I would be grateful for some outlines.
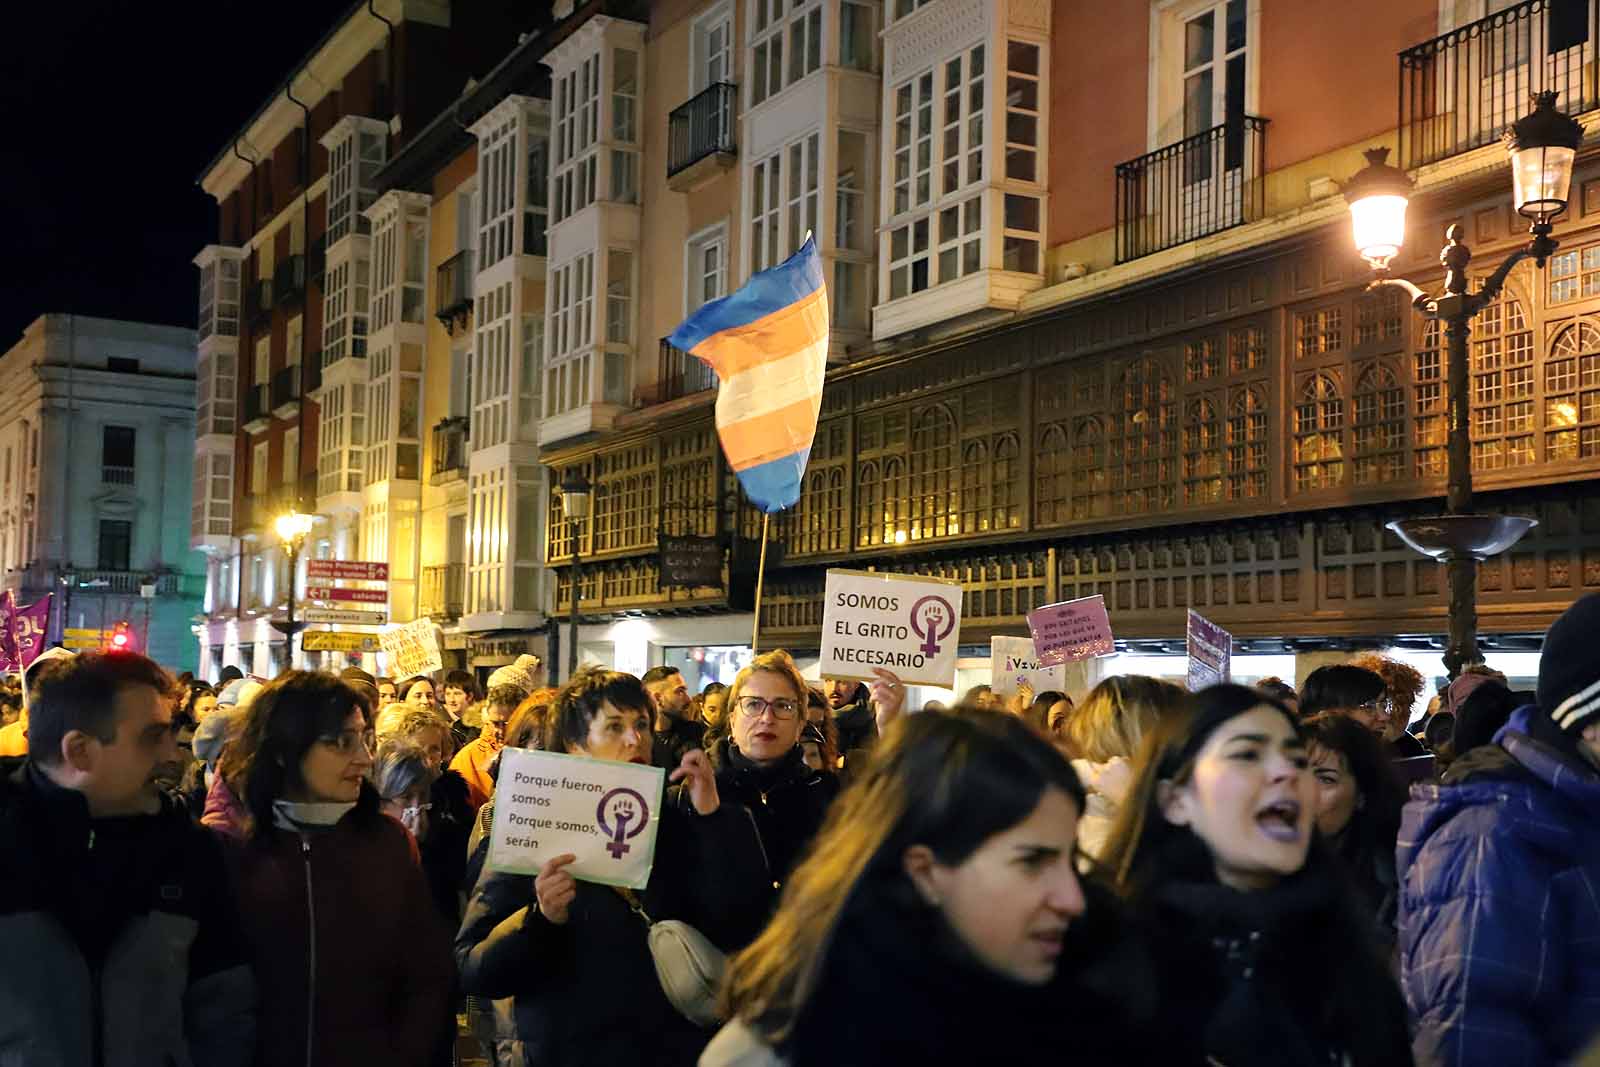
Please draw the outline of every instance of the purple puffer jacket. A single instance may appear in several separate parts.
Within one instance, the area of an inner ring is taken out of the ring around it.
[[[1415,1026],[1414,1053],[1423,1067],[1543,1067],[1572,1061],[1600,1030],[1600,777],[1535,707],[1524,707],[1496,734],[1495,743],[1466,754],[1451,767],[1444,784],[1414,785],[1397,844],[1397,869],[1401,884],[1399,916],[1402,981]]]

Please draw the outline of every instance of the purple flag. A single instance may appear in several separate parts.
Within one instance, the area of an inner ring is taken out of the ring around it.
[[[21,669],[25,669],[33,663],[44,650],[48,629],[52,593],[47,593],[45,597],[26,607],[16,608],[13,599],[7,643],[15,651],[15,658]]]
[[[8,589],[0,600],[0,673],[17,673],[21,671],[14,631],[16,611],[16,606],[13,592]]]

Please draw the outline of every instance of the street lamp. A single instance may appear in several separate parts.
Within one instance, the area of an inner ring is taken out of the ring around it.
[[[294,637],[305,624],[296,622],[295,615],[298,556],[315,522],[315,516],[294,511],[290,511],[277,517],[274,524],[276,533],[289,554],[289,573],[287,597],[287,618],[285,622],[271,621],[274,628],[285,634],[288,647],[287,667],[293,669]]]
[[[1552,220],[1566,210],[1576,149],[1582,138],[1581,124],[1555,108],[1556,93],[1546,91],[1533,97],[1534,110],[1513,125],[1505,137],[1512,167],[1516,210],[1531,221],[1529,243],[1513,252],[1471,293],[1466,271],[1472,257],[1459,225],[1450,226],[1439,258],[1446,271],[1443,296],[1431,297],[1409,281],[1389,276],[1389,263],[1403,245],[1405,211],[1412,183],[1402,171],[1386,163],[1387,148],[1367,151],[1367,166],[1343,187],[1351,210],[1354,243],[1376,276],[1370,287],[1395,286],[1407,291],[1417,312],[1444,325],[1448,363],[1447,514],[1387,523],[1410,548],[1446,563],[1449,588],[1448,641],[1443,661],[1451,677],[1482,658],[1477,644],[1476,575],[1478,562],[1508,550],[1537,523],[1531,518],[1472,514],[1468,348],[1471,320],[1498,297],[1512,268],[1527,258],[1541,268],[1558,247],[1550,235]]]
[[[562,508],[568,523],[572,544],[572,564],[568,664],[568,680],[576,673],[578,661],[578,629],[580,594],[580,562],[578,522],[588,517],[591,497],[591,486],[581,469],[573,466],[564,472],[560,488]]]

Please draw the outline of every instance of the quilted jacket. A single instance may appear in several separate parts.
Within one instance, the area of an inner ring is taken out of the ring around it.
[[[1523,707],[1496,735],[1494,744],[1471,751],[1452,766],[1443,783],[1414,785],[1398,841],[1397,868],[1401,884],[1399,926],[1403,986],[1415,1025],[1414,1051],[1418,1065],[1530,1067],[1568,1063],[1600,1032],[1600,775],[1536,707]]]

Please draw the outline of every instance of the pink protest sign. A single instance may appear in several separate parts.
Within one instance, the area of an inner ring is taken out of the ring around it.
[[[1041,607],[1028,614],[1027,619],[1041,666],[1052,666],[1114,653],[1114,641],[1103,596],[1097,595]]]

